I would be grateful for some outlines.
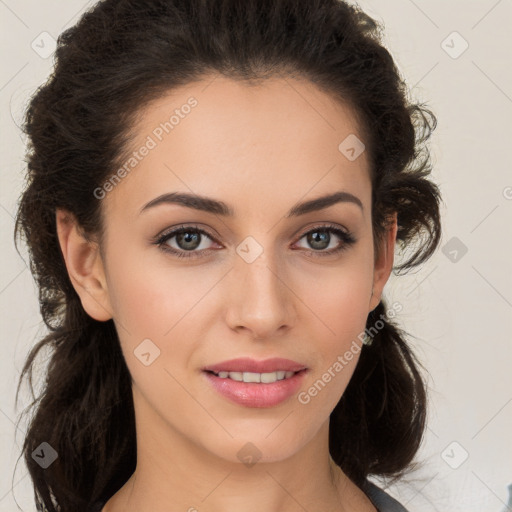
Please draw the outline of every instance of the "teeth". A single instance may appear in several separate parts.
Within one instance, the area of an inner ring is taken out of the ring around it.
[[[254,382],[258,383],[262,381],[261,380],[262,374],[257,373],[245,372],[242,375],[242,380],[245,382]]]
[[[268,373],[240,372],[233,372],[221,371],[217,373],[218,377],[223,378],[229,378],[236,381],[250,383],[273,383],[279,380],[292,377],[296,372],[290,371],[279,371]]]

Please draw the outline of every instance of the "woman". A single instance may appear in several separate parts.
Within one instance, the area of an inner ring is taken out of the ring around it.
[[[30,100],[25,129],[30,139],[27,187],[20,202],[15,231],[26,239],[39,289],[42,315],[51,332],[31,350],[21,375],[30,374],[40,348],[53,348],[44,389],[26,435],[23,452],[33,482],[39,510],[56,511],[296,511],[402,511],[406,509],[367,478],[371,476],[398,479],[410,469],[425,430],[426,387],[416,359],[396,318],[403,305],[387,303],[382,292],[392,270],[406,270],[427,260],[437,247],[441,234],[438,187],[429,180],[429,156],[422,146],[435,126],[435,116],[423,106],[407,103],[405,86],[387,50],[380,44],[377,24],[360,10],[338,0],[144,0],[106,0],[96,5],[58,39],[55,72]],[[395,244],[410,251],[405,262],[394,263]]]

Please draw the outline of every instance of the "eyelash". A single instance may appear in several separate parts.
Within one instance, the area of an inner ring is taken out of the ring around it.
[[[209,233],[196,226],[181,226],[177,228],[156,237],[152,243],[157,246],[163,251],[171,254],[179,258],[194,258],[201,257],[201,253],[211,251],[211,249],[207,249],[202,251],[178,251],[168,246],[163,246],[166,242],[175,236],[185,232],[192,232],[199,233],[206,236],[212,240],[216,241]],[[345,231],[331,224],[327,224],[312,228],[300,236],[297,241],[299,241],[307,235],[319,231],[325,231],[336,234],[342,241],[341,246],[325,251],[312,251],[304,250],[310,255],[321,257],[329,256],[340,253],[348,248],[356,242],[356,240],[351,233]]]

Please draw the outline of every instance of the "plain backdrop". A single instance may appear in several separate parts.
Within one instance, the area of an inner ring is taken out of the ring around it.
[[[418,456],[424,465],[403,482],[387,489],[413,512],[505,512],[509,486],[512,482],[512,174],[510,152],[512,139],[511,0],[450,1],[432,0],[364,0],[358,4],[385,26],[385,42],[409,87],[413,101],[425,102],[436,114],[439,123],[430,144],[434,166],[433,177],[443,193],[443,240],[439,252],[422,267],[405,276],[392,276],[384,291],[391,303],[397,299],[404,307],[399,320],[410,336],[417,354],[429,372],[430,409],[427,434]],[[73,24],[91,3],[80,0],[0,0],[2,62],[0,79],[1,143],[2,166],[0,200],[1,247],[0,296],[2,347],[0,362],[0,512],[18,510],[35,511],[32,486],[22,459],[15,468],[23,438],[23,422],[17,431],[14,424],[29,398],[26,388],[17,410],[14,403],[16,384],[28,350],[45,332],[38,308],[37,293],[24,250],[20,258],[13,245],[14,215],[24,176],[24,139],[19,130],[25,102],[51,71],[53,42],[63,30]]]

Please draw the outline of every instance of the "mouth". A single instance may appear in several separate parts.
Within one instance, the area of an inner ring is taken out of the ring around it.
[[[308,372],[307,367],[297,371],[287,370],[278,370],[271,372],[247,372],[203,370],[203,374],[209,386],[222,397],[230,402],[241,406],[253,408],[269,408],[285,403],[299,391]]]

